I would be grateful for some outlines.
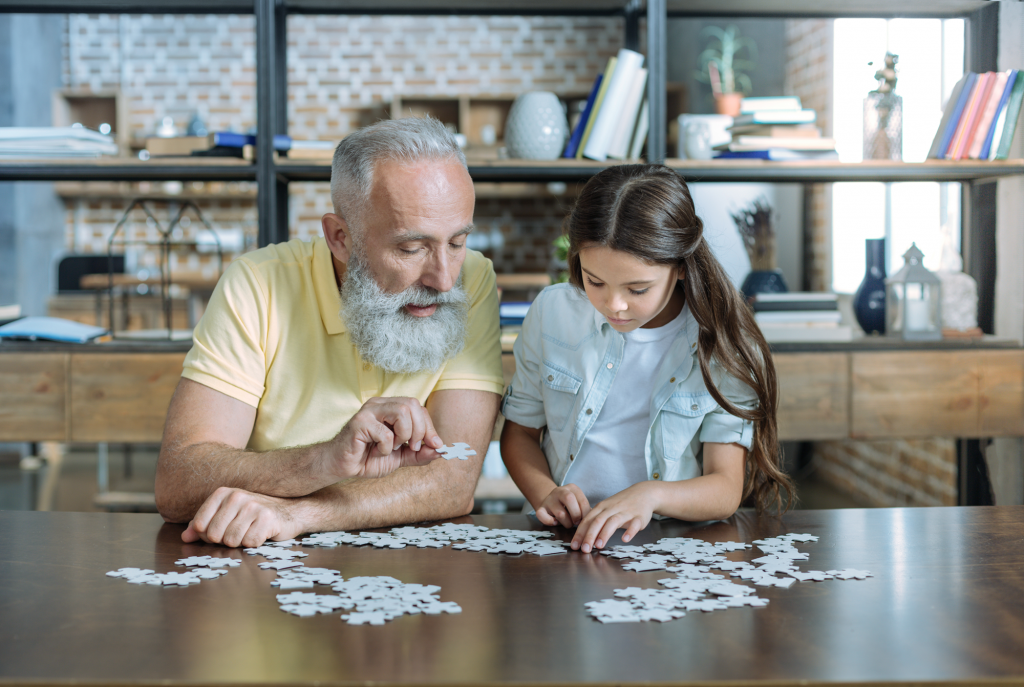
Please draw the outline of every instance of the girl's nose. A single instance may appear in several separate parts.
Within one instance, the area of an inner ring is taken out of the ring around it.
[[[609,311],[617,313],[625,311],[628,307],[624,299],[618,294],[612,294],[609,299],[608,304]]]

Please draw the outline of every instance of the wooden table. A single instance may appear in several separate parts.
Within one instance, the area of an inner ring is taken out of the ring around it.
[[[213,546],[181,544],[181,527],[144,514],[0,513],[0,684],[298,684],[480,685],[502,683],[583,684],[749,682],[820,684],[937,682],[959,684],[1024,680],[1024,507],[798,511],[778,520],[741,513],[727,521],[696,526],[673,521],[655,522],[635,540],[643,544],[669,535],[744,542],[794,531],[818,534],[821,541],[798,546],[811,555],[803,569],[861,568],[875,573],[867,580],[800,582],[788,590],[757,588],[769,606],[690,614],[674,622],[603,625],[586,616],[584,602],[611,597],[614,589],[630,586],[654,587],[668,572],[633,573],[607,557],[577,553],[550,557],[493,555],[445,549],[307,549],[306,565],[338,568],[344,576],[391,575],[405,582],[439,584],[441,598],[461,604],[461,615],[402,617],[383,626],[348,626],[335,615],[300,618],[280,612],[270,583],[275,573],[258,569],[259,558]],[[224,577],[184,589],[128,585],[103,573],[124,566],[170,571],[176,558],[213,553],[243,560]],[[541,528],[523,515],[473,516],[472,522],[490,527]],[[730,556],[748,560],[758,554],[745,552]]]

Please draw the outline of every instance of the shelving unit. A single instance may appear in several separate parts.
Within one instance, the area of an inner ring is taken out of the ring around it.
[[[696,16],[772,17],[962,17],[968,20],[968,68],[979,72],[995,68],[995,54],[982,37],[996,26],[998,3],[987,0],[905,0],[899,4],[878,0],[579,0],[518,0],[498,5],[482,0],[219,0],[205,5],[194,0],[158,0],[154,4],[135,0],[0,0],[0,12],[101,13],[254,13],[256,18],[258,135],[256,164],[238,160],[185,158],[142,161],[131,159],[0,161],[0,181],[257,181],[260,246],[288,239],[288,185],[292,182],[328,181],[330,174],[329,164],[279,159],[273,154],[272,135],[287,133],[286,21],[289,14],[450,14],[624,16],[625,47],[639,47],[641,18],[646,18],[648,85],[651,119],[647,149],[650,162],[665,162],[690,181],[817,183],[852,181],[965,181],[968,195],[974,195],[978,183],[1004,176],[1024,174],[1024,160],[988,162],[865,163],[666,160],[666,26],[668,17]],[[476,182],[582,182],[610,164],[583,160],[534,161],[470,159],[470,173]],[[994,253],[993,218],[979,213],[990,210],[990,203],[980,196],[966,202],[964,242],[970,272],[971,254]]]

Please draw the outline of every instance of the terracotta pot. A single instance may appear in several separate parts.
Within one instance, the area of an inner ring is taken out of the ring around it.
[[[740,103],[743,97],[742,93],[734,92],[730,93],[714,94],[716,114],[728,115],[734,117],[740,115]]]

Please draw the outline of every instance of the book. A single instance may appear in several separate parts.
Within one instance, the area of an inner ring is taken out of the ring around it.
[[[109,331],[104,328],[80,323],[72,320],[50,317],[26,317],[0,326],[0,339],[45,340],[78,343],[85,343],[105,334]]]
[[[205,150],[211,147],[207,136],[183,136],[170,138],[150,137],[145,140],[145,148],[151,156],[188,156],[197,150]]]
[[[996,114],[978,158],[985,160],[992,159],[995,152],[993,142],[996,138],[997,133],[1001,133],[1005,120],[1005,110],[1007,102],[1015,84],[1015,80],[1019,78],[1020,70],[1010,70],[1004,90],[997,108]]]
[[[819,151],[799,151],[783,148],[771,148],[762,150],[740,151],[720,151],[714,159],[759,159],[780,161],[791,160],[838,160],[838,154],[835,150]]]
[[[960,90],[959,97],[955,100],[951,97],[947,107],[952,106],[951,115],[947,122],[946,129],[942,132],[942,136],[934,157],[936,159],[944,159],[956,132],[964,109],[970,97],[979,74],[970,72],[963,78],[965,79]]]
[[[816,111],[812,109],[801,109],[803,110],[764,111],[742,114],[734,118],[733,127],[745,126],[755,124],[761,125],[782,124],[807,124],[816,122]]]
[[[755,319],[759,324],[820,324],[839,324],[841,320],[841,313],[837,310],[821,310],[817,311],[807,310],[799,311],[759,311],[755,313]]]
[[[563,158],[575,158],[584,131],[590,118],[597,95],[604,77],[604,74],[599,74],[596,78],[579,119],[573,131],[563,154]]]
[[[645,97],[637,119],[636,127],[632,138],[632,142],[630,148],[629,159],[640,159],[649,129],[649,103],[646,97]]]
[[[4,322],[16,319],[21,317],[21,308],[20,304],[13,304],[9,305],[0,305],[0,322]]]
[[[821,131],[819,127],[812,125],[755,125],[732,126],[727,129],[733,136],[742,135],[763,136],[785,138],[803,137],[808,138],[821,137]]]
[[[933,159],[942,157],[940,149],[944,134],[949,125],[961,93],[970,73],[966,73],[954,86],[947,102],[939,125],[926,158]]]
[[[998,148],[994,158],[1002,160],[1007,159],[1018,121],[1024,96],[1024,79],[1018,74],[1004,111],[1005,118]]]
[[[607,153],[607,158],[618,159],[624,159],[628,157],[632,140],[632,135],[635,128],[637,116],[644,98],[644,91],[647,81],[648,69],[639,69],[627,95],[626,99]]]
[[[967,150],[966,157],[972,159],[979,159],[981,151],[988,136],[989,131],[994,123],[998,107],[1005,89],[1007,80],[1012,70],[996,73],[994,82],[987,99],[983,106],[975,131]]]
[[[744,150],[754,150],[770,148],[785,148],[795,150],[835,150],[835,138],[790,138],[755,136],[735,136],[732,143],[721,146],[716,146],[717,149],[737,151]]]
[[[628,94],[634,81],[638,78],[644,59],[643,54],[623,48],[617,53],[617,63],[601,105],[597,110],[594,125],[584,146],[583,157],[600,161],[605,161],[617,124],[622,116]]]
[[[746,97],[741,100],[740,107],[740,113],[745,114],[762,111],[797,110],[802,110],[802,105],[799,96],[776,96],[774,97]]]
[[[575,156],[578,159],[582,159],[584,148],[588,141],[598,113],[601,107],[613,73],[616,69],[617,61],[617,57],[611,57],[608,62],[600,84],[600,86],[578,147]]]
[[[215,132],[208,135],[208,148],[218,147],[241,148],[247,145],[257,146],[257,137],[253,134],[244,134],[233,132]],[[316,146],[335,146],[331,141],[297,141],[285,134],[278,134],[273,137],[273,146],[276,151],[283,152],[291,150],[293,146],[306,149],[320,149]]]
[[[957,159],[962,148],[965,135],[969,127],[973,122],[976,110],[987,80],[987,74],[979,74],[974,84],[968,100],[964,107],[955,132],[945,155],[945,159],[952,160]]]
[[[531,302],[501,302],[499,305],[499,310],[500,326],[517,325],[521,325],[530,307]]]
[[[993,72],[984,73],[984,78],[978,91],[978,95],[973,105],[970,117],[965,127],[963,135],[953,159],[963,159],[967,158],[970,147],[976,135],[981,118],[990,96],[998,75]]]
[[[841,325],[833,327],[795,327],[771,325],[760,326],[762,334],[768,342],[845,342],[853,340],[853,331],[850,325]]]

